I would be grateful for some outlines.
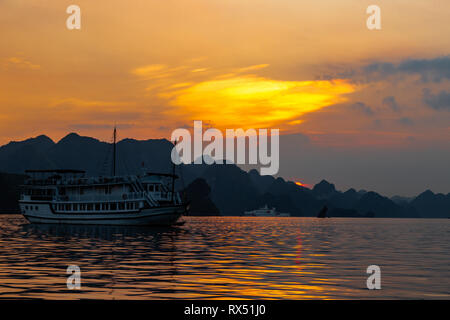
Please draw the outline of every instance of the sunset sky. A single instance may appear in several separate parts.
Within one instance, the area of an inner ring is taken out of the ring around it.
[[[392,194],[410,194],[427,188],[446,193],[450,191],[449,163],[450,157],[450,0],[328,0],[314,1],[292,0],[107,0],[0,0],[0,144],[44,134],[57,141],[71,131],[109,141],[113,124],[118,124],[120,136],[138,139],[169,137],[173,129],[193,126],[193,120],[201,120],[215,128],[279,128],[293,151],[282,151],[280,173],[285,178],[314,183],[321,178],[331,179],[339,187],[369,188]],[[381,6],[382,30],[372,32],[366,28],[366,9],[371,3]],[[73,3],[81,7],[81,30],[68,30],[66,8]],[[356,163],[372,163],[370,167],[354,165],[350,171],[346,154]],[[330,156],[334,165],[317,161]],[[307,149],[310,162],[300,163],[304,158]],[[380,172],[387,172],[388,180],[380,179]],[[373,171],[372,177],[363,173]]]

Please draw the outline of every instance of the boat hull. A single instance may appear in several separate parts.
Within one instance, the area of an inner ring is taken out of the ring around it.
[[[45,206],[41,204],[39,211],[23,213],[24,217],[31,223],[56,224],[72,224],[95,225],[142,225],[146,226],[151,225],[170,225],[175,224],[180,217],[186,210],[186,206],[182,205],[158,207],[143,209],[138,212],[103,213],[81,214],[67,214],[55,213],[50,210],[50,205],[47,205],[49,210],[45,210]]]

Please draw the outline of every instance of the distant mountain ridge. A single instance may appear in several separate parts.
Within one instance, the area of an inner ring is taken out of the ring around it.
[[[65,168],[85,170],[88,175],[106,175],[112,172],[112,144],[100,141],[94,138],[81,136],[75,133],[70,133],[56,143],[44,135],[18,142],[12,142],[0,148],[0,171],[21,174],[28,169],[46,169]],[[141,141],[130,139],[125,139],[117,142],[117,168],[119,174],[130,173],[139,173],[144,166],[151,170],[162,171],[170,169],[170,151],[173,145],[165,139],[153,139]],[[159,155],[154,158],[154,154]]]
[[[435,194],[428,190],[412,199],[397,197],[390,199],[375,192],[351,189],[344,192],[338,191],[333,184],[323,180],[310,189],[299,186],[292,182],[270,176],[262,176],[255,170],[245,171],[235,165],[229,164],[196,165],[195,164],[177,166],[177,174],[181,176],[176,185],[177,189],[184,189],[197,179],[201,179],[187,189],[191,198],[196,199],[200,211],[210,210],[217,214],[217,209],[223,215],[239,215],[245,211],[268,205],[282,212],[289,212],[294,216],[315,216],[325,204],[329,209],[329,215],[337,217],[422,217],[445,218],[450,217],[450,194]],[[112,144],[100,141],[94,138],[81,136],[75,133],[70,133],[56,143],[44,135],[18,142],[12,142],[0,147],[0,172],[12,174],[22,174],[28,169],[50,169],[65,168],[85,170],[88,175],[109,175],[112,171]],[[173,147],[172,143],[165,139],[155,139],[143,140],[125,139],[117,142],[117,174],[139,174],[144,171],[163,172],[171,172],[172,166],[170,154]],[[15,176],[11,178],[4,174],[0,187],[16,189],[15,182],[21,180]],[[5,209],[1,202],[0,197],[0,210]]]

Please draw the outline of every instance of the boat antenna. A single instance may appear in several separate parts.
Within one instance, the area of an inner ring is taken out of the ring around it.
[[[116,135],[117,133],[116,129],[116,125],[114,125],[113,140],[113,176],[117,175],[116,174]]]

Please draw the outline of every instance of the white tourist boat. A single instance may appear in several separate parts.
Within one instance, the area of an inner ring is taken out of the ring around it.
[[[19,201],[21,212],[29,222],[34,223],[125,225],[168,225],[175,224],[180,217],[186,210],[187,204],[183,202],[179,194],[174,189],[175,174],[147,173],[141,176],[132,175],[124,176],[115,176],[115,162],[113,176],[85,177],[85,172],[80,170],[26,170],[29,177],[22,187],[23,191]],[[115,158],[115,137],[114,139],[114,160]]]
[[[291,215],[288,213],[280,213],[275,210],[275,208],[268,208],[268,206],[266,204],[264,207],[250,211],[246,211],[244,212],[244,216],[249,216],[268,217],[288,217]]]
[[[169,225],[175,223],[186,210],[186,206],[182,201],[178,193],[169,190],[168,185],[163,182],[164,178],[175,178],[165,174],[150,173],[142,177],[134,176],[93,177],[86,178],[83,171],[73,170],[30,170],[26,172],[32,177],[26,181],[19,202],[22,214],[32,223],[59,223],[82,224],[129,225]]]

